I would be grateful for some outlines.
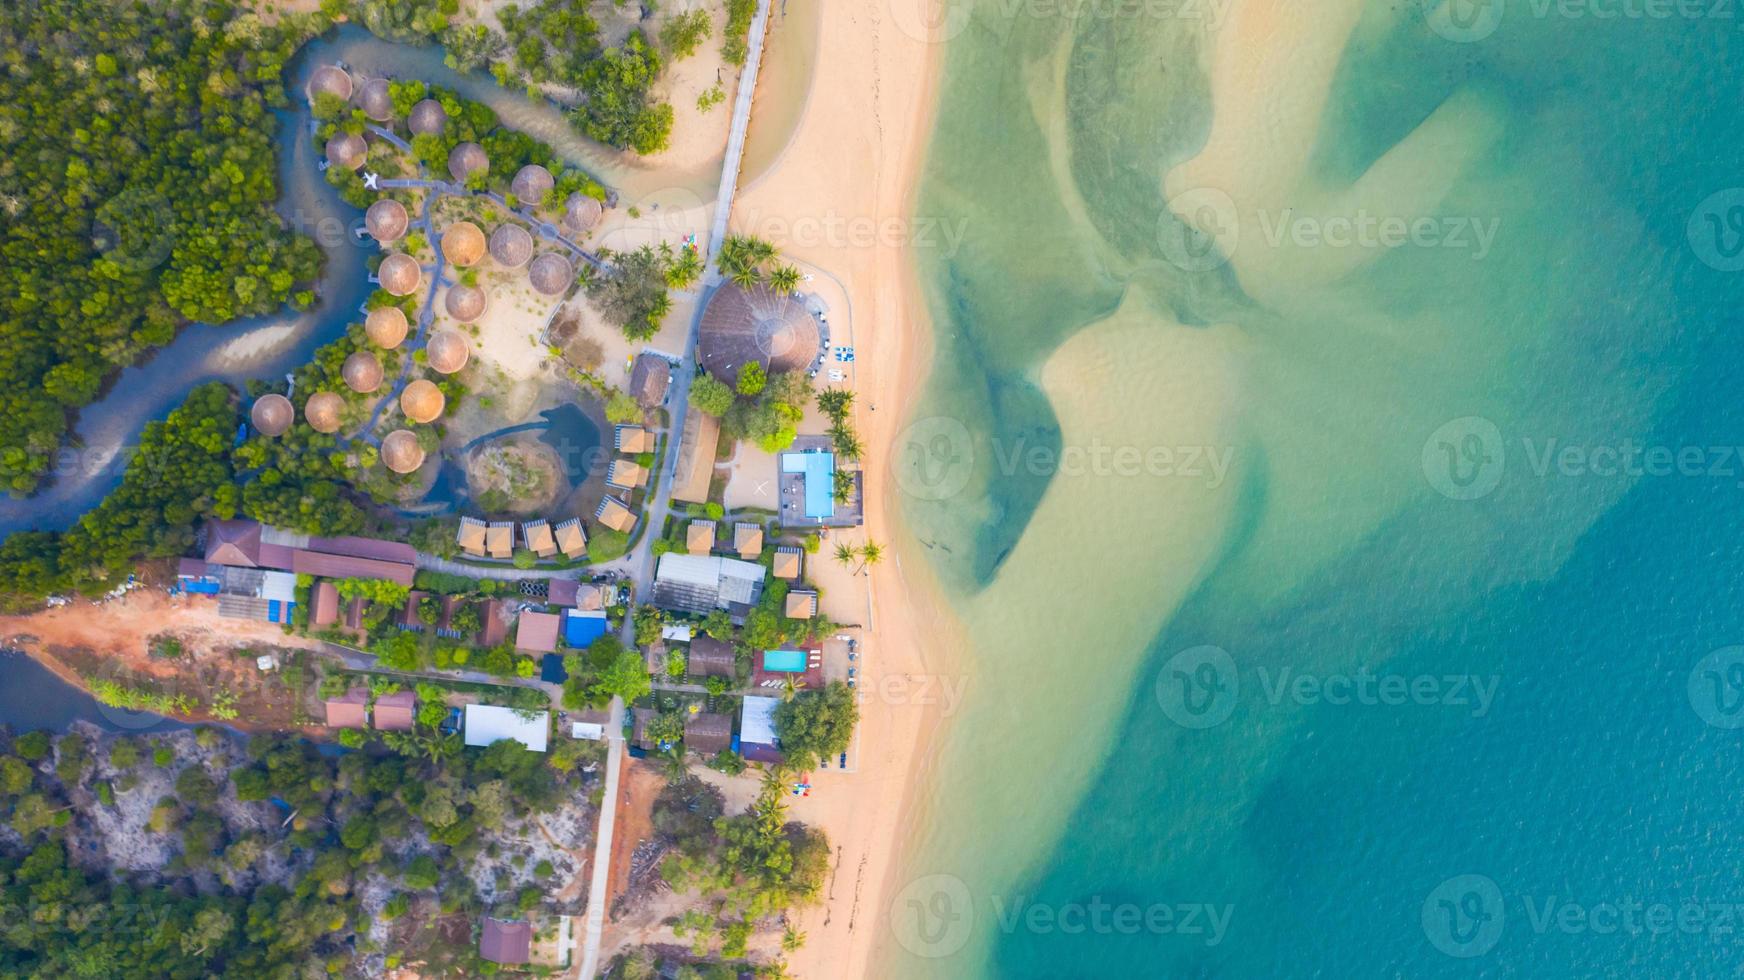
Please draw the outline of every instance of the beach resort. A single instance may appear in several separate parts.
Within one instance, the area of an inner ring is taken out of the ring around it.
[[[659,101],[691,88],[661,151],[619,150],[593,112],[607,95],[575,68],[551,68],[536,99],[400,53],[377,6],[364,2],[286,67],[282,178],[347,220],[292,327],[224,355],[253,373],[198,387],[143,435],[204,458],[170,463],[182,484],[150,484],[142,467],[127,468],[100,521],[151,498],[153,537],[137,554],[112,547],[113,571],[88,584],[69,575],[10,601],[0,627],[74,708],[50,752],[104,759],[44,793],[120,800],[116,813],[80,812],[56,839],[142,874],[199,874],[193,827],[235,888],[293,884],[314,874],[360,924],[303,945],[349,975],[380,977],[480,971],[595,977],[692,970],[831,977],[875,948],[875,897],[886,885],[920,731],[937,717],[872,697],[887,677],[915,674],[909,611],[876,602],[893,564],[884,547],[883,477],[909,341],[889,297],[903,294],[900,249],[859,252],[760,235],[775,190],[780,209],[864,208],[907,185],[908,164],[822,179],[848,104],[867,106],[850,76],[925,63],[905,41],[896,62],[867,65],[839,14],[792,13],[766,0],[632,18],[598,14],[608,59],[651,50],[674,60],[635,125],[657,125]],[[740,829],[778,859],[749,872],[728,864],[723,837]],[[303,857],[259,863],[249,856],[279,832]],[[552,29],[504,18],[477,28],[529,39]],[[273,11],[291,31],[332,23],[325,14]],[[52,481],[70,509],[99,485]],[[703,191],[688,204],[641,168]],[[143,777],[127,760],[140,753],[163,762]],[[893,85],[897,99],[918,100],[912,78]],[[568,83],[582,99],[558,116]]]

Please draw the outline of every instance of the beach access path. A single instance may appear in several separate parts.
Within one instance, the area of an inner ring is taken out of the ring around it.
[[[608,746],[606,775],[602,799],[600,820],[588,891],[584,929],[584,952],[580,959],[578,977],[590,980],[598,974],[598,960],[606,910],[609,868],[616,814],[620,804],[619,795],[624,748],[623,721],[625,706],[621,698],[613,696],[605,730]]]

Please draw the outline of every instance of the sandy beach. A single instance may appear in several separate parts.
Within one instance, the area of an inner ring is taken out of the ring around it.
[[[855,347],[856,424],[868,445],[866,530],[842,535],[852,542],[867,537],[887,546],[886,561],[857,577],[821,557],[812,566],[832,618],[866,625],[868,650],[859,687],[863,693],[857,772],[817,772],[811,797],[792,800],[791,816],[826,829],[836,856],[823,904],[801,911],[798,923],[808,940],[789,960],[796,977],[863,977],[875,947],[889,935],[884,917],[924,771],[926,748],[962,683],[957,666],[922,647],[923,636],[937,649],[944,619],[924,561],[902,561],[906,550],[895,522],[891,456],[906,402],[919,386],[929,349],[908,234],[857,234],[855,228],[906,226],[931,124],[932,95],[941,45],[924,43],[900,27],[920,22],[916,0],[894,0],[895,5],[854,0],[822,10],[812,87],[795,136],[772,171],[743,189],[735,205],[732,230],[766,238],[785,255],[840,281],[851,307],[851,342]],[[839,332],[848,318],[832,313],[831,328]]]

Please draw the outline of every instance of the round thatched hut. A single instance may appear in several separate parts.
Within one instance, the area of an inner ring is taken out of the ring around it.
[[[253,428],[261,434],[270,437],[278,437],[290,428],[295,418],[294,405],[284,396],[273,392],[262,396],[255,401],[250,410],[250,417]]]
[[[400,402],[401,411],[412,421],[419,423],[430,423],[440,416],[445,406],[445,397],[437,385],[426,379],[417,379],[408,384],[401,393]]]
[[[399,296],[409,295],[416,290],[421,282],[421,268],[415,259],[404,253],[395,252],[385,256],[378,269],[378,279],[383,289],[392,295]]]
[[[329,165],[355,171],[362,167],[367,158],[367,145],[362,136],[350,133],[336,133],[325,145],[325,155]]]
[[[603,205],[598,199],[578,192],[570,195],[565,204],[565,211],[562,221],[566,229],[577,234],[589,232],[598,224],[603,215]]]
[[[710,374],[734,384],[745,364],[755,362],[771,373],[807,369],[819,355],[822,343],[820,326],[803,303],[791,294],[783,294],[761,285],[748,289],[729,283],[718,288],[710,297],[699,327],[698,358]]]
[[[323,391],[312,394],[304,405],[304,419],[317,432],[326,433],[336,432],[340,427],[344,401],[342,397],[335,392]]]
[[[474,172],[488,172],[489,166],[488,158],[482,147],[476,142],[462,142],[454,147],[448,158],[448,168],[453,179],[458,182],[465,182]]]
[[[384,244],[396,241],[404,236],[409,226],[409,215],[403,204],[391,198],[384,198],[373,202],[365,212],[365,226],[370,235],[379,242]]]
[[[443,133],[447,117],[445,111],[439,102],[434,99],[425,98],[413,106],[408,118],[408,126],[413,135],[433,135]]]
[[[476,321],[485,312],[487,300],[485,292],[478,287],[458,284],[449,289],[445,298],[445,309],[450,317],[462,323],[470,323]]]
[[[534,249],[534,242],[530,233],[519,225],[511,222],[499,226],[492,233],[489,240],[488,249],[490,255],[498,264],[507,268],[518,268],[524,265],[531,259]]]
[[[544,253],[533,259],[529,268],[529,281],[533,288],[543,295],[554,296],[563,294],[574,281],[575,273],[569,261],[561,255],[554,253]]]
[[[357,95],[358,104],[368,118],[377,122],[385,122],[394,118],[393,104],[388,80],[384,78],[374,78],[364,83]]]
[[[554,178],[546,167],[536,164],[528,164],[518,170],[511,182],[511,192],[517,199],[521,206],[533,208],[540,206],[546,194],[554,188]]]
[[[421,466],[425,458],[425,452],[419,443],[417,436],[411,430],[399,429],[390,433],[382,440],[380,456],[385,466],[393,472],[403,474],[413,472]]]
[[[441,241],[441,249],[448,262],[460,267],[469,267],[476,264],[484,257],[487,247],[487,241],[481,229],[475,224],[469,221],[461,221],[449,226],[443,233]]]
[[[324,94],[332,95],[343,100],[350,100],[353,90],[353,81],[347,72],[336,65],[324,65],[317,68],[312,74],[306,88],[306,95],[312,103],[317,95]]]
[[[470,358],[470,344],[465,336],[453,329],[443,329],[435,332],[430,338],[426,347],[427,362],[430,368],[442,374],[452,374],[462,369]]]
[[[381,363],[374,353],[359,350],[347,357],[342,366],[342,377],[347,386],[360,393],[371,393],[378,389],[383,379],[384,373]]]
[[[384,349],[395,349],[403,342],[409,331],[409,323],[403,311],[396,306],[384,306],[373,310],[367,315],[364,326],[368,339],[374,344]]]

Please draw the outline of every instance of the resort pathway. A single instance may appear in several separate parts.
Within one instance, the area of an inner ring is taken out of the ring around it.
[[[625,706],[621,698],[614,696],[605,730],[608,743],[607,768],[601,806],[601,813],[588,893],[584,930],[585,944],[578,977],[589,980],[597,975],[599,955],[605,917],[612,841],[619,801],[621,771],[624,752],[623,721]]]
[[[583,569],[579,568],[563,569],[519,569],[508,563],[481,565],[462,562],[418,551],[415,562],[416,568],[473,578],[487,578],[511,580],[568,579],[580,579]]]

